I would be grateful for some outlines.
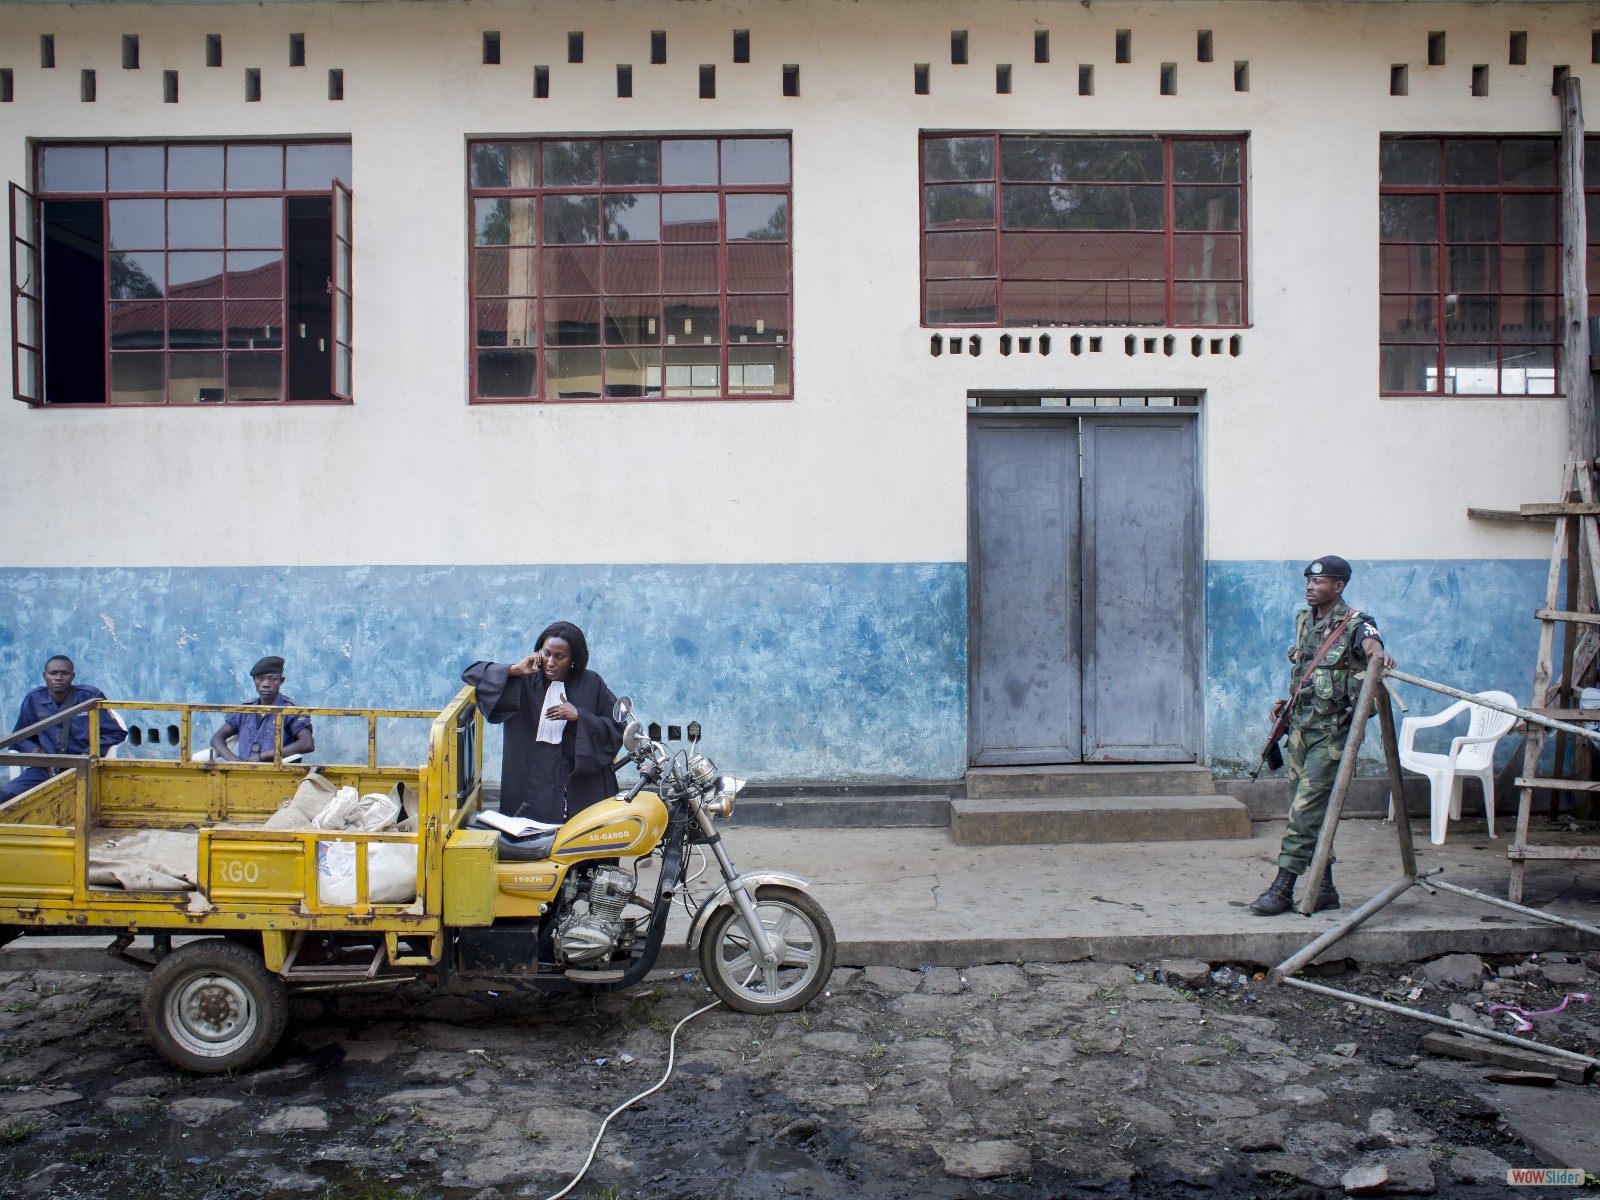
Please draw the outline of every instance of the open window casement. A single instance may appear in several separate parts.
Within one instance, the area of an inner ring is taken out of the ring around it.
[[[11,313],[13,340],[13,395],[18,400],[35,405],[43,403],[42,338],[42,263],[39,204],[33,195],[12,182],[10,186],[10,216],[13,253],[11,267]]]
[[[333,309],[333,337],[330,390],[335,397],[349,401],[352,397],[352,299],[351,280],[353,195],[351,189],[337,179],[332,183],[332,251],[333,273],[329,283]]]

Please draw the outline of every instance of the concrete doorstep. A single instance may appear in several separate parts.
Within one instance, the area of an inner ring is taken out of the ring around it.
[[[1272,879],[1282,824],[1258,823],[1251,838],[1152,843],[1091,843],[1008,846],[959,846],[946,828],[802,829],[741,827],[736,817],[724,825],[725,844],[739,870],[780,869],[808,877],[838,932],[840,965],[955,966],[994,962],[1099,960],[1135,963],[1173,956],[1269,967],[1338,922],[1341,912],[1259,918],[1245,907]],[[1325,958],[1399,962],[1456,952],[1493,953],[1600,949],[1600,939],[1474,901],[1415,887],[1329,951]],[[1339,830],[1336,880],[1346,913],[1402,876],[1394,826],[1377,820],[1347,820]],[[1444,846],[1417,845],[1418,868],[1444,867],[1444,880],[1503,899],[1509,876],[1505,835],[1490,841],[1480,822],[1453,822]],[[1529,863],[1526,904],[1591,922],[1600,898],[1600,871],[1578,863]],[[103,953],[110,936],[22,939],[0,950],[0,970],[54,968],[99,971],[126,967]],[[687,921],[679,909],[670,928],[662,966],[693,965],[683,946]]]

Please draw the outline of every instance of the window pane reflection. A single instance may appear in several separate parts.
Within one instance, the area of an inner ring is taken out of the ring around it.
[[[156,299],[164,295],[165,256],[158,252],[144,253],[111,253],[109,264],[110,299],[117,300]]]
[[[785,139],[730,139],[722,143],[722,181],[726,184],[787,184],[789,180],[789,145]]]
[[[282,316],[280,307],[276,303],[257,302],[231,303],[227,305],[227,345],[233,349],[277,349],[282,347]]]
[[[283,200],[276,198],[247,198],[226,200],[226,245],[230,247],[280,247],[283,243]]]
[[[54,193],[99,192],[106,190],[106,151],[104,147],[50,146],[41,151],[41,177],[39,186],[41,191]]]
[[[607,242],[655,242],[659,240],[661,227],[660,198],[657,194],[611,193],[603,197],[604,237]]]
[[[477,357],[477,391],[480,396],[492,398],[531,398],[537,394],[537,351],[496,350],[480,352]]]
[[[223,355],[219,353],[192,353],[169,355],[167,400],[171,403],[216,403],[224,399],[223,380]]]
[[[669,186],[704,184],[718,183],[717,144],[714,140],[674,140],[663,140],[661,148],[662,184]]]
[[[476,306],[477,328],[477,344],[481,346],[495,346],[518,347],[537,345],[537,303],[530,299],[480,301]]]
[[[224,203],[221,199],[200,199],[196,200],[172,200],[167,203],[168,245],[177,248],[189,248],[220,249],[225,245],[223,233]]]
[[[729,349],[728,390],[730,394],[758,395],[762,394],[781,395],[789,393],[789,349],[784,346],[736,346]]]
[[[162,249],[166,244],[163,203],[159,200],[111,200],[107,204],[110,230],[110,244],[113,249]]]
[[[1382,392],[1390,394],[1438,392],[1438,348],[1434,345],[1385,345],[1380,348],[1380,383]]]
[[[474,241],[480,245],[533,245],[536,241],[536,203],[533,198],[477,199],[474,204]]]
[[[597,349],[562,349],[546,351],[545,366],[547,390],[552,397],[562,399],[596,398],[601,395],[601,351]]]
[[[471,149],[471,182],[475,188],[529,188],[539,186],[538,144],[531,142],[505,142],[501,143],[474,143]]]
[[[1472,394],[1491,395],[1499,392],[1498,367],[1498,348],[1493,346],[1448,346],[1445,352],[1445,366],[1442,390],[1447,394]]]
[[[158,353],[113,353],[110,357],[110,402],[114,404],[141,404],[162,403],[166,397],[165,368],[166,356]]]
[[[167,184],[170,190],[178,192],[191,191],[221,191],[224,179],[224,154],[222,146],[186,145],[174,145],[167,148],[168,175]]]
[[[264,191],[281,190],[284,184],[283,145],[236,143],[226,147],[226,186],[228,191]]]
[[[229,401],[274,401],[282,399],[282,355],[267,353],[243,353],[229,352],[226,357],[227,393]]]
[[[699,350],[668,347],[664,353],[664,383],[662,394],[668,397],[705,397],[718,395],[721,390],[719,354],[714,350]]]
[[[972,180],[992,180],[994,176],[994,142],[992,138],[958,138],[930,138],[924,142],[924,179],[929,182]]]
[[[156,145],[115,145],[108,148],[109,170],[109,190],[123,192],[162,191],[165,183],[165,156],[163,147]]]
[[[351,147],[348,143],[334,144],[291,144],[286,148],[286,187],[290,190],[310,190],[327,192],[336,178],[348,185],[351,181]]]
[[[211,302],[172,303],[168,306],[169,344],[173,349],[197,349],[221,347],[223,343],[224,309],[222,304]]]
[[[603,165],[603,181],[608,186],[653,185],[660,182],[659,142],[652,140],[609,140],[603,143],[602,159]]]
[[[478,294],[491,296],[508,295],[536,295],[539,288],[535,265],[535,251],[530,249],[493,250],[480,249],[475,252],[475,270],[474,285]]]
[[[612,398],[646,398],[659,396],[661,392],[660,350],[651,347],[638,349],[607,349],[604,356],[604,394]]]
[[[160,304],[142,303],[129,304],[113,303],[109,311],[109,345],[114,350],[162,349],[165,344],[166,307]]]

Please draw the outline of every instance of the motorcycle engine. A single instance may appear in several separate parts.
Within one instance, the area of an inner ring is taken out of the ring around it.
[[[588,966],[608,961],[616,950],[625,932],[631,929],[633,922],[622,920],[621,914],[634,890],[635,878],[631,872],[612,867],[595,869],[590,880],[587,899],[574,899],[569,911],[559,919],[553,944],[559,959],[567,964]]]

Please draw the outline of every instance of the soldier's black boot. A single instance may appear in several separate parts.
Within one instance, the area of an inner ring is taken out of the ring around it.
[[[1250,911],[1259,915],[1279,915],[1290,910],[1293,904],[1293,892],[1297,876],[1279,867],[1276,877],[1266,890],[1248,907]]]
[[[1339,909],[1341,905],[1340,897],[1334,886],[1332,875],[1331,863],[1325,873],[1317,894],[1314,912],[1318,912],[1330,909]]]

